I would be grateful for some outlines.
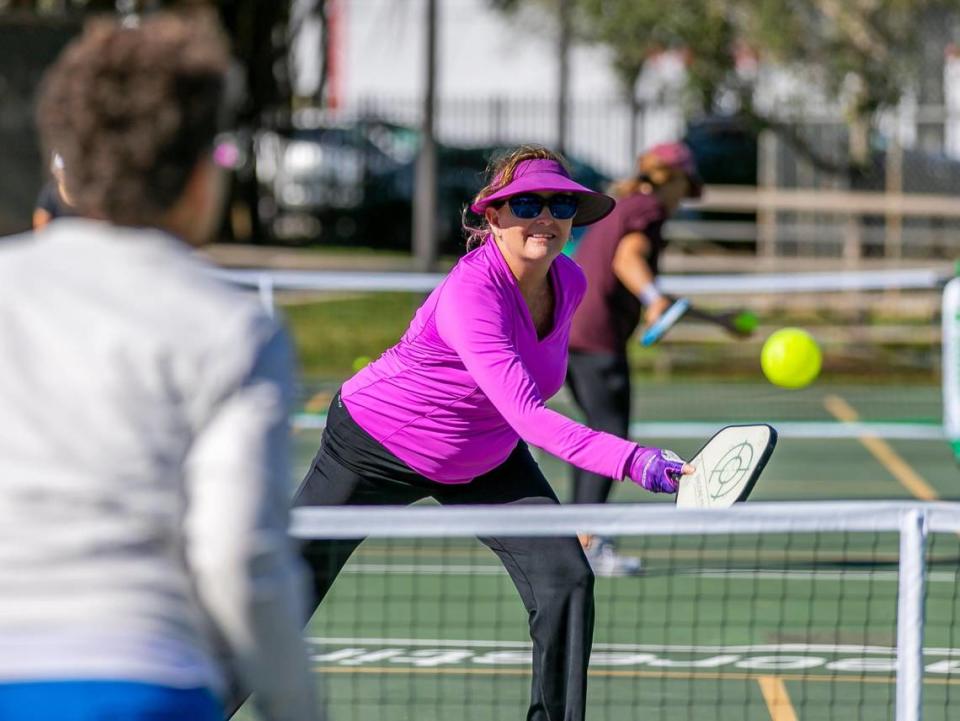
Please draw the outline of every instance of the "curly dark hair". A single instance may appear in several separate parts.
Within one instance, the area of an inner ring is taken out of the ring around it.
[[[105,219],[121,225],[154,225],[180,197],[197,162],[212,145],[220,123],[229,55],[223,36],[212,15],[159,13],[130,26],[102,18],[89,23],[80,37],[71,42],[45,76],[36,111],[41,140],[48,157],[55,151],[63,158],[65,188],[73,206],[81,215]]]

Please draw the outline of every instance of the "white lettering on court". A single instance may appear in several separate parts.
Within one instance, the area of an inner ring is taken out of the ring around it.
[[[714,668],[730,664],[739,659],[740,655],[720,655],[702,659],[690,660],[681,660],[661,659],[655,658],[647,663],[654,667],[681,668]]]
[[[824,664],[825,659],[817,657],[789,656],[765,656],[745,659],[735,664],[739,668],[743,668],[761,670],[795,670],[816,667]]]
[[[452,664],[460,662],[473,656],[473,652],[465,650],[431,649],[415,651],[405,656],[397,656],[390,659],[390,663],[409,663],[417,667],[434,667],[447,664]]]
[[[874,658],[850,658],[833,661],[827,664],[826,668],[831,670],[855,672],[878,672],[895,671],[897,664],[896,659]]]
[[[330,662],[339,661],[361,653],[365,650],[364,649],[358,648],[346,648],[330,652],[311,655],[311,660],[318,662]]]
[[[369,652],[359,656],[340,661],[340,665],[360,665],[366,663],[378,662],[384,660],[403,654],[406,649],[384,649],[382,650]]]
[[[532,653],[529,651],[502,651],[498,652],[490,652],[474,658],[473,662],[478,664],[499,665],[530,664],[532,661]]]
[[[943,660],[931,664],[925,667],[925,670],[930,673],[945,674],[951,674],[960,671],[960,660]]]
[[[657,658],[655,655],[647,653],[638,654],[610,652],[596,652],[591,655],[590,662],[590,666],[614,666],[641,665]]]
[[[690,651],[678,653],[675,657],[665,657],[649,652],[614,651],[597,651],[592,654],[590,662],[591,668],[618,667],[645,667],[671,669],[699,669],[729,667],[762,671],[784,671],[808,669],[822,666],[826,670],[844,673],[888,673],[896,671],[896,658],[891,656],[877,656],[836,658],[829,661],[819,656],[789,655],[776,655],[745,657],[741,654],[718,654],[689,659]],[[430,648],[412,649],[407,647],[377,648],[348,646],[340,648],[328,648],[312,653],[310,657],[314,663],[336,664],[340,666],[359,666],[384,662],[426,668],[462,664],[475,664],[497,666],[525,666],[531,663],[532,655],[529,649],[501,650],[482,650],[466,648]],[[924,668],[928,674],[960,674],[960,658],[950,658],[928,663]]]

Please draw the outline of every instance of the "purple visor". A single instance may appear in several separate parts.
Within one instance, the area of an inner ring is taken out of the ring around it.
[[[579,202],[577,212],[573,218],[573,226],[583,226],[597,221],[609,214],[615,206],[615,200],[607,195],[593,191],[571,179],[562,164],[555,160],[543,159],[534,159],[520,162],[514,171],[513,180],[490,195],[475,201],[471,206],[472,212],[482,215],[485,209],[512,196],[525,193],[570,193],[577,196]]]

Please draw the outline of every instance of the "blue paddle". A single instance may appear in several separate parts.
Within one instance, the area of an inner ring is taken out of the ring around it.
[[[679,298],[672,303],[649,328],[645,330],[641,338],[641,345],[645,346],[649,346],[660,340],[670,328],[684,316],[690,308],[690,302],[685,298]]]

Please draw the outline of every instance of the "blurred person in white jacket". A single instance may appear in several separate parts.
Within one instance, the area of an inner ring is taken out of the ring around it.
[[[232,156],[214,141],[223,112],[228,51],[212,18],[158,14],[133,25],[97,20],[69,45],[45,78],[37,111],[44,150],[60,152],[76,217],[57,219],[39,232],[9,239],[0,246],[0,717],[5,721],[120,719],[127,721],[221,721],[229,699],[251,692],[264,721],[313,721],[320,718],[300,629],[305,613],[301,567],[287,532],[289,493],[287,416],[292,385],[292,356],[285,334],[253,299],[215,280],[191,248],[210,238],[220,213],[225,178],[217,163]]]

